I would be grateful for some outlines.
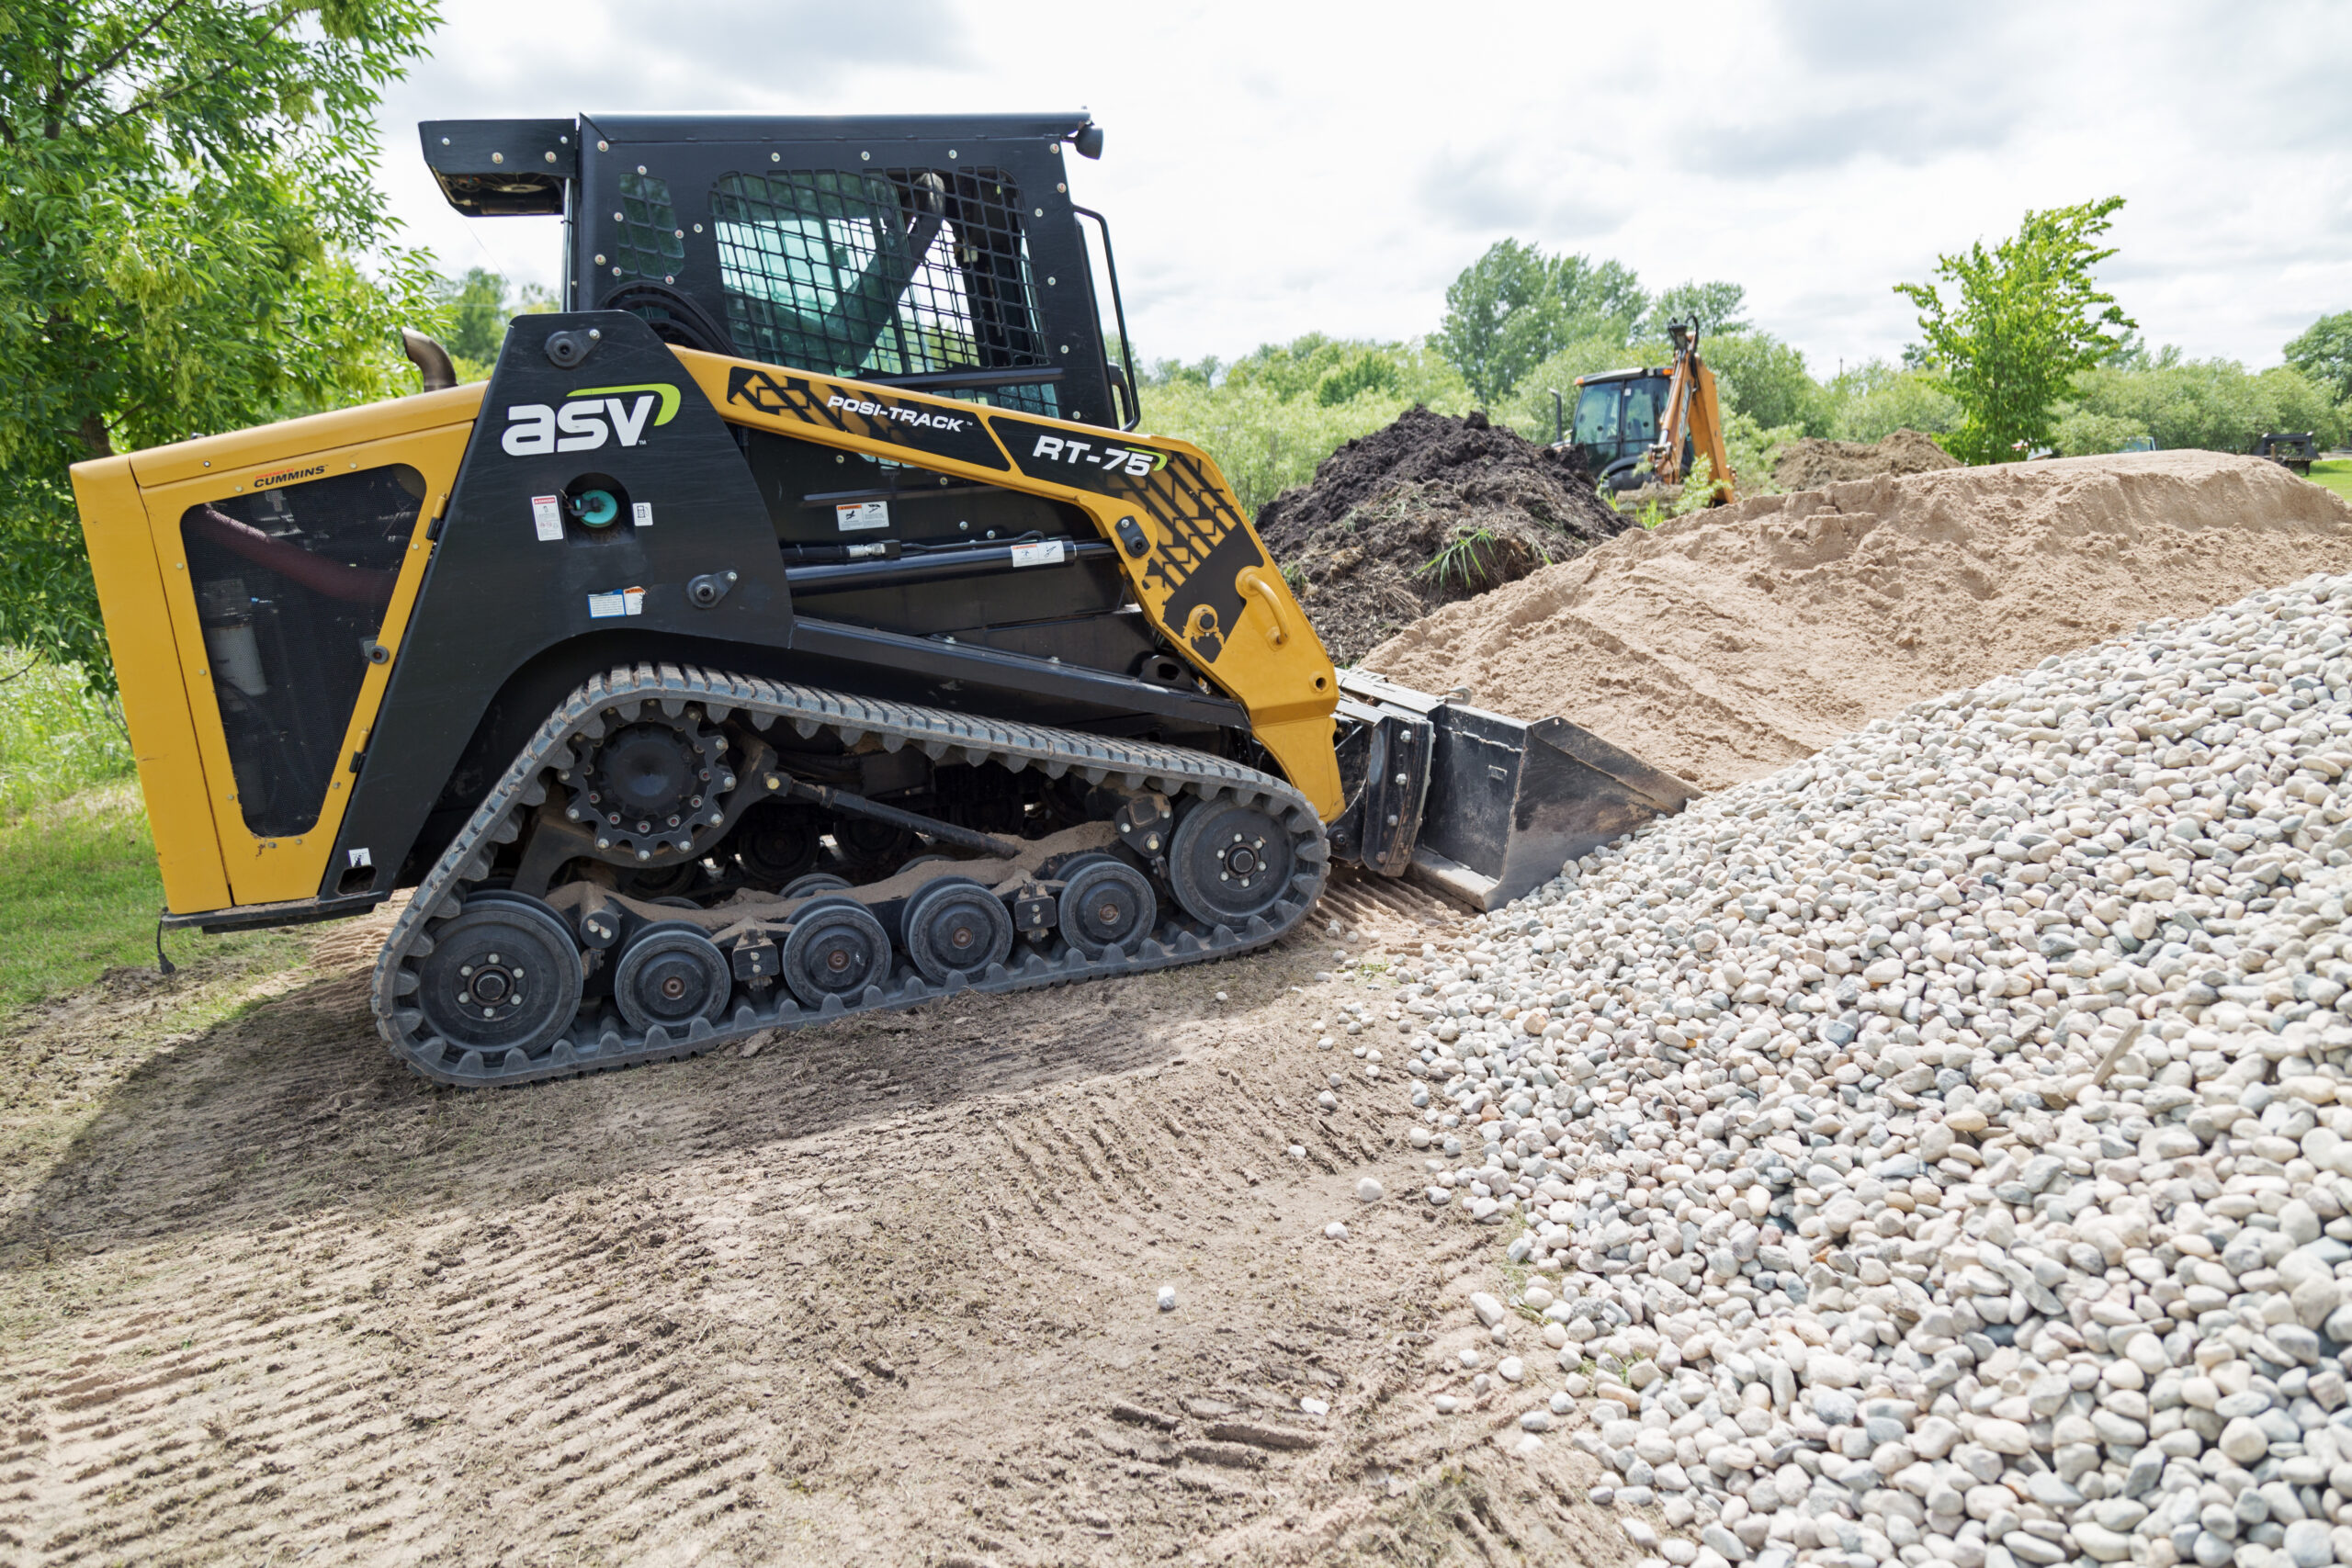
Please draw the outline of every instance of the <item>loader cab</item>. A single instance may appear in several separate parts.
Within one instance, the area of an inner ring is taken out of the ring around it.
[[[425,158],[453,207],[473,215],[559,214],[567,219],[566,310],[626,310],[678,345],[1112,427],[1133,428],[1138,417],[1106,224],[1070,198],[1069,153],[1099,157],[1102,132],[1083,114],[1034,117],[785,118],[741,116],[582,116],[571,120],[435,120],[420,126]],[[1112,322],[1124,361],[1114,367],[1104,349]],[[1080,220],[1102,229],[1098,259]]]
[[[1666,369],[1633,368],[1578,378],[1578,393],[1567,442],[1571,453],[1601,488],[1621,491],[1637,489],[1642,479],[1636,467],[1657,438],[1667,411],[1670,377]],[[1690,438],[1686,434],[1682,462],[1686,470],[1692,460]]]

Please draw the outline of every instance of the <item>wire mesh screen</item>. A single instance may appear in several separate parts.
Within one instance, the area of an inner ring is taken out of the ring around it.
[[[616,231],[612,275],[673,282],[684,260],[684,235],[679,227],[666,180],[639,173],[623,175],[619,182],[620,206],[614,215]]]
[[[870,174],[822,170],[724,175],[713,189],[712,208],[729,330],[740,351],[756,357],[852,377],[1049,367],[1054,362],[1041,336],[1035,291],[1013,185],[998,171],[902,169]],[[1051,386],[1017,386],[968,394],[976,399],[1051,416],[1058,411]]]

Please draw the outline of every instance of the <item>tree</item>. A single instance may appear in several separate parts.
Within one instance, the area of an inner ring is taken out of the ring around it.
[[[2330,398],[2340,402],[2352,398],[2352,310],[2319,318],[2312,325],[2284,346],[2286,363],[2327,389]]]
[[[1650,302],[1634,272],[1611,259],[1594,263],[1583,254],[1564,254],[1547,263],[1551,291],[1558,309],[1557,344],[1587,339],[1613,339],[1621,344],[1631,344],[1639,333],[1641,321]]]
[[[1644,330],[1646,335],[1663,337],[1669,322],[1697,319],[1702,335],[1747,332],[1749,324],[1740,314],[1744,302],[1744,287],[1726,281],[1702,283],[1688,281],[1662,291],[1653,302]]]
[[[2347,410],[2329,396],[2329,388],[2290,365],[2252,374],[2237,362],[2226,360],[2189,361],[2169,345],[2143,370],[2122,370],[2105,366],[2077,377],[2072,398],[2075,412],[2130,423],[2165,449],[2195,448],[2245,453],[2256,436],[2267,431],[2314,431],[2323,443],[2333,443],[2346,434]]]
[[[0,637],[81,665],[102,686],[112,681],[65,469],[73,462],[379,395],[407,384],[396,329],[430,314],[429,277],[421,257],[387,243],[394,227],[373,184],[374,114],[381,85],[400,76],[436,19],[431,0],[18,0],[0,19],[0,359],[9,369],[0,421]],[[380,276],[365,275],[352,258],[374,253]]]
[[[1895,285],[1917,308],[1927,349],[1947,372],[1950,389],[1963,411],[1963,423],[1950,439],[1950,449],[1967,462],[2013,460],[2051,437],[2056,403],[2065,396],[2075,375],[2098,366],[2123,345],[2122,336],[2105,329],[2137,327],[2091,279],[2091,269],[2116,252],[2094,245],[2124,199],[2114,197],[2069,208],[2027,212],[2017,235],[1988,252],[1980,241],[1962,254],[1939,256],[1937,274],[1958,288],[1958,300],[1948,306],[1935,284]]]
[[[1442,353],[1460,370],[1475,396],[1484,403],[1500,402],[1525,371],[1552,352],[1555,309],[1548,272],[1540,250],[1508,238],[1496,243],[1461,274],[1446,291],[1447,312],[1437,338]]]
[[[1795,425],[1810,434],[1826,433],[1814,427],[1824,423],[1823,390],[1809,374],[1802,352],[1765,333],[1726,329],[1712,338],[1702,337],[1701,355],[1717,375],[1722,400],[1731,412],[1748,415],[1766,430]]]
[[[451,325],[446,346],[453,355],[475,362],[494,361],[503,338],[508,318],[506,281],[503,276],[477,266],[448,287],[447,308]]]
[[[436,278],[433,288],[438,300],[438,328],[461,381],[486,380],[493,369],[512,317],[560,310],[560,300],[546,287],[527,283],[513,289],[504,276],[476,267],[458,279]],[[1102,342],[1108,363],[1122,364],[1117,333],[1105,330]]]
[[[1496,406],[1507,400],[1527,372],[1572,344],[1595,339],[1628,344],[1648,303],[1635,275],[1619,263],[1574,254],[1547,258],[1539,248],[1508,239],[1498,243],[1456,277],[1445,295],[1449,311],[1434,342],[1483,404]]]

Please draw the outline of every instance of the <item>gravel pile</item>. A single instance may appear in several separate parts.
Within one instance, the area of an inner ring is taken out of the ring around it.
[[[1482,1412],[1512,1446],[1560,1427],[1614,1472],[1595,1499],[1644,1509],[1627,1533],[1667,1562],[2054,1564],[2352,1565],[2352,946],[2345,909],[2352,892],[2352,577],[2318,577],[1905,710],[1776,775],[1736,787],[1566,868],[1561,879],[1396,976],[1430,1201],[1510,1229],[1510,1286],[1477,1298],[1479,1340],[1452,1347],[1431,1393],[1439,1412]],[[1381,1027],[1358,1003],[1348,1033]]]

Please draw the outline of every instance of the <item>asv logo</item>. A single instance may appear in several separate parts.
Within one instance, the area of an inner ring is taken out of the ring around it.
[[[508,455],[519,457],[594,450],[615,437],[622,447],[640,445],[649,427],[668,424],[676,414],[682,399],[677,386],[668,384],[637,385],[584,389],[571,392],[562,405],[532,404],[509,406],[502,446]]]

